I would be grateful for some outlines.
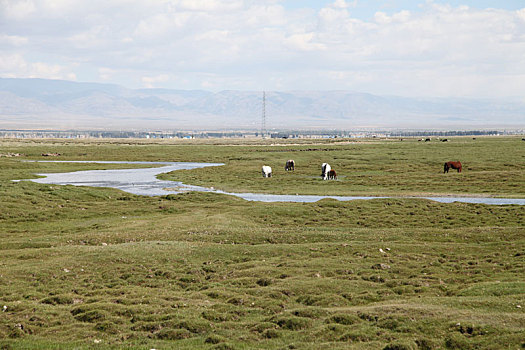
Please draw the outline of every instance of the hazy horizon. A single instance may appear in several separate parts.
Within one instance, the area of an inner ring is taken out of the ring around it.
[[[126,0],[106,1],[2,0],[0,4],[0,75],[6,86],[0,92],[0,125],[39,127],[49,124],[70,127],[93,127],[214,128],[229,124],[257,130],[261,115],[260,91],[271,91],[268,101],[269,128],[384,127],[474,128],[500,126],[522,127],[525,123],[525,3],[518,0],[493,1],[487,0],[256,0]],[[42,79],[17,90],[4,81],[8,79]],[[106,84],[89,91],[84,82]],[[60,92],[53,89],[51,80],[63,82]]]
[[[204,90],[130,89],[118,85],[95,83],[82,83],[63,80],[0,78],[0,128],[48,129],[161,130],[210,130],[229,129],[260,130],[262,126],[262,92],[230,90],[214,92]],[[352,91],[266,91],[266,128],[278,130],[290,129],[317,130],[337,129],[341,130],[358,129],[480,129],[508,128],[519,129],[525,126],[525,103],[520,100],[499,99],[445,98],[412,98],[376,95]]]

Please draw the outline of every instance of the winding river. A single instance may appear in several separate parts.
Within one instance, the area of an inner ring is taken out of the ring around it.
[[[390,197],[329,196],[313,195],[284,195],[249,193],[234,193],[197,186],[183,184],[182,182],[158,180],[157,175],[177,170],[185,170],[213,166],[220,166],[225,164],[219,163],[166,162],[137,162],[115,161],[63,161],[65,162],[115,164],[142,164],[157,165],[156,167],[148,168],[108,170],[100,170],[78,171],[66,173],[55,173],[37,174],[45,178],[31,179],[30,181],[45,184],[85,186],[115,188],[130,193],[138,195],[155,196],[180,193],[189,191],[212,192],[230,195],[242,198],[249,201],[274,202],[314,202],[326,198],[330,198],[342,201],[361,199],[392,198]],[[525,205],[525,199],[476,197],[417,197],[444,203],[460,202],[499,205],[512,204]],[[42,161],[46,162],[61,162],[59,161]]]

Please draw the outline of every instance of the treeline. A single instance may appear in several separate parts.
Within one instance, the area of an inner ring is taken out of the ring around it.
[[[387,132],[384,133],[393,136],[403,136],[408,137],[413,136],[417,137],[424,136],[457,136],[490,135],[494,135],[507,134],[504,132],[494,130],[490,131],[482,130],[473,130],[475,131],[469,130],[471,131],[407,131]]]
[[[245,135],[241,132],[158,132],[121,131],[64,131],[16,130],[0,130],[0,137],[25,138],[143,138],[158,139],[181,138],[192,138],[237,137],[242,137]]]
[[[0,130],[0,137],[23,138],[136,138],[159,139],[182,138],[229,138],[262,137],[261,132],[253,131],[197,131],[193,132],[189,131],[170,132],[154,131],[81,131],[69,130],[65,131],[53,130]],[[522,134],[523,131],[472,130],[466,131],[406,131],[350,131],[328,130],[311,130],[305,131],[291,130],[289,131],[271,131],[263,133],[265,137],[276,138],[321,138],[390,137],[428,137],[449,136],[504,135]]]

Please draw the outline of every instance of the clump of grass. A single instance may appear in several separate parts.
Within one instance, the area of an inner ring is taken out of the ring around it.
[[[73,296],[67,295],[56,295],[45,298],[41,302],[45,304],[58,305],[64,305],[73,304],[74,300]]]
[[[286,316],[280,316],[271,321],[273,322],[283,329],[295,331],[300,330],[307,328],[311,325],[311,321],[308,319],[302,317]]]
[[[342,306],[347,305],[347,301],[343,297],[336,295],[327,293],[322,295],[304,295],[300,296],[295,300],[299,303],[309,306],[314,306],[329,307]]]
[[[325,322],[334,323],[345,325],[351,325],[356,323],[360,321],[360,319],[357,315],[351,314],[345,314],[339,313],[329,317]]]
[[[235,315],[228,312],[219,312],[212,310],[206,310],[202,312],[202,317],[207,320],[214,322],[220,322],[231,321],[236,319]]]
[[[418,345],[414,342],[412,341],[406,340],[404,341],[397,341],[390,344],[389,344],[382,349],[384,350],[417,350],[419,349]]]
[[[456,333],[453,333],[448,335],[445,339],[445,340],[444,344],[447,349],[457,349],[461,350],[466,349],[471,349],[472,347],[468,340],[463,336]]]
[[[171,323],[170,325],[174,328],[186,329],[187,330],[192,333],[197,334],[203,334],[209,331],[211,327],[209,323],[200,320],[194,319],[196,320],[186,320],[178,322]]]
[[[364,329],[357,329],[355,330],[349,331],[339,338],[339,341],[346,342],[368,342],[377,339],[373,332],[368,331],[370,330]]]
[[[167,340],[172,340],[170,341],[186,339],[192,337],[192,333],[186,329],[178,329],[164,328],[155,333],[155,337],[156,339]]]
[[[434,341],[428,338],[422,337],[415,340],[416,344],[420,350],[429,350],[438,349],[439,347],[436,341]]]
[[[292,314],[299,317],[310,318],[315,319],[319,319],[328,314],[328,311],[322,308],[314,307],[309,307],[307,308],[303,308],[297,309],[292,311]]]
[[[104,322],[100,322],[95,325],[95,329],[98,331],[106,333],[114,333],[118,331],[118,325],[111,321],[102,321]]]
[[[276,329],[277,327],[276,323],[271,322],[267,322],[263,321],[264,322],[259,322],[251,328],[255,332],[262,333],[269,329]]]
[[[71,312],[75,319],[82,322],[94,323],[98,322],[103,321],[108,317],[108,315],[105,311],[96,309],[87,309],[80,307],[79,308],[73,309]]]
[[[212,349],[219,350],[234,350],[236,349],[234,345],[229,343],[221,343],[212,347]]]
[[[223,337],[215,334],[212,334],[205,339],[205,343],[212,344],[216,344],[223,343],[227,340]]]

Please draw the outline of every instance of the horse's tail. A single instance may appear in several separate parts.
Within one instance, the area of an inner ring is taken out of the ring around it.
[[[446,173],[447,172],[449,167],[448,168],[448,163],[445,163],[444,166],[444,173]]]

